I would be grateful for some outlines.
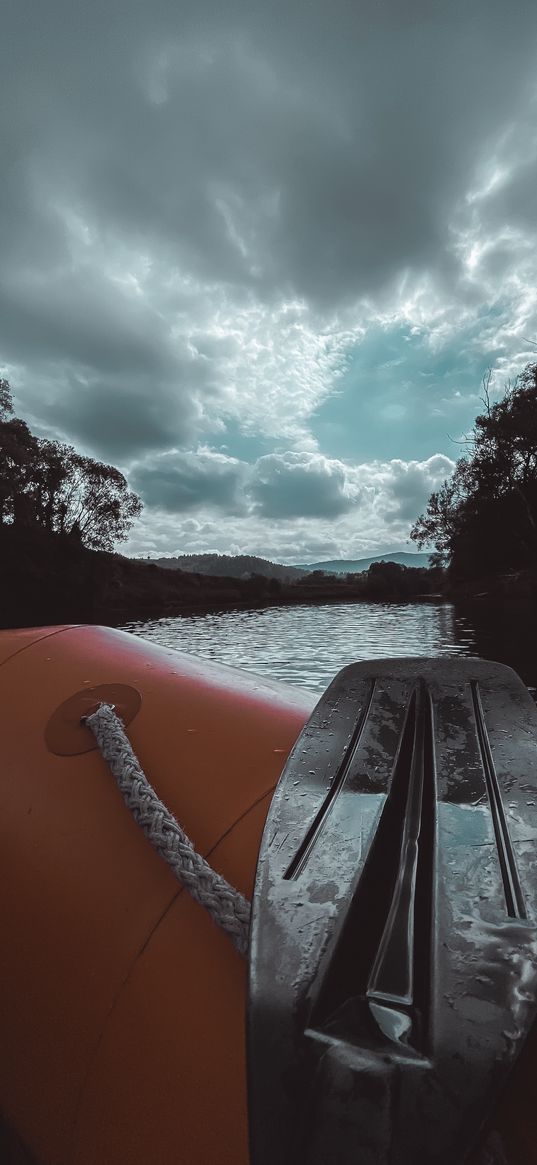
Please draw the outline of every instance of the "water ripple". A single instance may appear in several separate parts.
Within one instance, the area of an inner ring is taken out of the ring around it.
[[[474,631],[469,622],[455,614],[454,606],[444,603],[387,604],[343,603],[312,606],[277,607],[166,618],[124,624],[123,629],[161,645],[297,685],[319,694],[342,667],[356,660],[387,657],[477,655]]]

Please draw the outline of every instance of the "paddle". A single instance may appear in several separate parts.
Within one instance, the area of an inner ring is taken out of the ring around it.
[[[324,694],[294,747],[272,801],[259,853],[251,929],[248,1016],[248,1070],[251,1165],[455,1165],[475,1145],[517,1057],[537,1009],[537,708],[517,675],[505,666],[469,659],[420,659],[359,662],[343,669]]]

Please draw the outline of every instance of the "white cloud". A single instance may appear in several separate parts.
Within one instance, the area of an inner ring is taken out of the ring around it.
[[[197,470],[192,460],[180,457],[176,466],[164,459],[171,473],[147,478],[156,504],[160,490],[160,502],[142,522],[127,548],[129,552],[150,554],[215,552],[256,554],[288,563],[323,557],[356,557],[371,552],[407,548],[410,526],[423,509],[432,490],[437,489],[451,473],[455,463],[440,453],[423,462],[394,460],[353,466],[309,454],[299,455],[292,452],[261,458],[252,466],[206,452],[200,455]],[[244,510],[237,509],[234,490],[223,488],[218,496],[219,471],[240,482]],[[198,518],[183,518],[191,503],[191,489],[198,490]],[[185,465],[189,473],[188,487],[184,487]],[[219,512],[218,521],[210,518],[217,508]],[[172,519],[173,504],[177,512]]]
[[[261,516],[274,519],[309,518],[334,518],[348,512],[358,500],[358,492],[352,480],[353,474],[343,463],[328,459],[319,454],[288,452],[284,454],[270,454],[259,459],[253,468],[248,490],[254,502],[254,510]]]

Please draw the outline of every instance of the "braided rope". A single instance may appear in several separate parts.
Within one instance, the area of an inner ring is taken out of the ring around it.
[[[95,712],[84,718],[84,722],[93,733],[102,756],[109,766],[127,805],[137,823],[160,856],[165,860],[183,886],[188,889],[192,897],[205,908],[216,923],[228,934],[237,950],[243,956],[247,955],[251,904],[220,875],[207,862],[196,850],[180,825],[159,798],[146,777],[132,748],[121,721],[111,705],[102,704]]]

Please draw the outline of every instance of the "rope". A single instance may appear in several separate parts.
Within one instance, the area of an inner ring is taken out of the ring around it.
[[[180,825],[159,798],[146,777],[133,751],[121,721],[111,705],[102,704],[95,712],[84,718],[84,722],[93,733],[102,756],[109,766],[127,805],[137,823],[153,846],[170,867],[181,884],[188,889],[192,897],[207,910],[214,921],[228,934],[237,950],[243,957],[247,954],[251,906],[247,899],[214,870],[198,852]]]

